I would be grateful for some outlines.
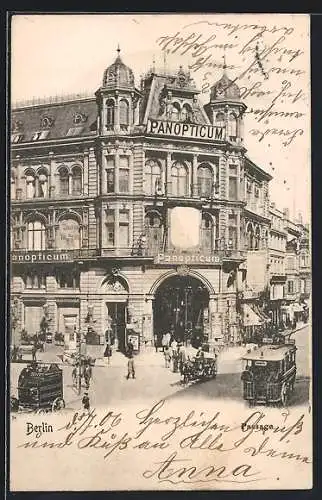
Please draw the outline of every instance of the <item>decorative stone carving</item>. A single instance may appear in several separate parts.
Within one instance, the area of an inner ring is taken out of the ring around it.
[[[179,265],[181,266],[177,266],[176,270],[178,275],[181,276],[187,276],[190,272],[190,268],[188,266],[184,265]]]

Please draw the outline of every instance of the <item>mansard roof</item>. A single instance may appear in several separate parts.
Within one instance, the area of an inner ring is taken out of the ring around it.
[[[87,136],[96,134],[97,108],[95,97],[91,98],[52,103],[22,107],[13,109],[11,115],[11,134],[22,134],[23,136],[20,142],[27,142],[32,141],[35,133],[40,132],[44,132],[44,139],[49,140],[75,136]]]

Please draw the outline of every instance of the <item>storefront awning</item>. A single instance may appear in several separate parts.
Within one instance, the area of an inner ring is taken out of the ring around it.
[[[243,306],[244,318],[244,326],[258,326],[262,324],[263,322],[260,317],[248,304],[244,304]]]

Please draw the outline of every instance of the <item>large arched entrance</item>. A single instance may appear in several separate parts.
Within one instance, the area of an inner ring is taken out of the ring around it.
[[[208,340],[207,336],[209,321],[209,292],[205,285],[198,278],[191,276],[174,275],[163,281],[155,292],[153,317],[154,319],[154,331],[158,344],[160,345],[163,334],[169,332],[179,341],[186,343],[190,342],[195,348]]]

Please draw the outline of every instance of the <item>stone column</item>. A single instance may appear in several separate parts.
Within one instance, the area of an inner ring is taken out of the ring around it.
[[[89,174],[89,152],[90,151],[86,150],[84,152],[84,159],[83,178],[83,195],[88,195]]]
[[[120,157],[118,149],[115,154],[115,175],[114,179],[115,183],[115,190],[114,188],[115,193],[119,193],[119,171]]]
[[[170,152],[167,153],[166,164],[166,194],[169,195],[171,194],[171,185],[172,187],[171,174],[172,156]]]
[[[192,196],[194,197],[198,197],[198,186],[197,175],[198,161],[198,157],[195,153],[193,156],[192,169]]]
[[[144,305],[143,324],[143,335],[144,339],[147,343],[147,345],[153,345],[154,338],[153,337],[153,298],[151,297],[147,297]]]

